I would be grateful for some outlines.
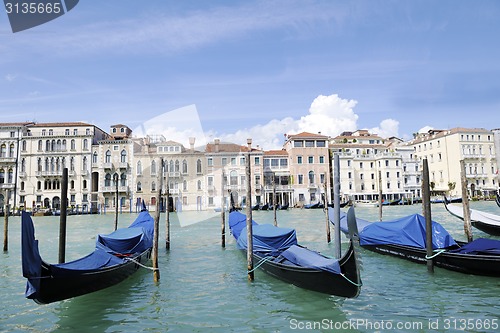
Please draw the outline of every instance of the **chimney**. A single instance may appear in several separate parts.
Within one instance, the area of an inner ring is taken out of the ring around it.
[[[251,147],[252,143],[252,139],[250,138],[247,139],[248,150],[251,151],[252,149]]]
[[[194,151],[195,137],[190,137],[189,139],[190,149],[192,153]]]
[[[215,139],[214,141],[215,149],[215,153],[218,153],[219,151],[219,149],[220,139]]]

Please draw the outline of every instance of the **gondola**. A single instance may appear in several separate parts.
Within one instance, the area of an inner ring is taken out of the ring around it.
[[[423,264],[427,262],[425,242],[425,218],[418,213],[395,220],[386,222],[370,222],[357,218],[357,226],[359,230],[359,240],[361,247],[374,252],[402,258],[414,262]],[[435,266],[458,272],[476,275],[500,277],[500,241],[480,238],[468,243],[456,241],[439,223],[432,221],[434,254],[432,259]],[[341,211],[340,227],[343,232],[347,232],[347,215]]]
[[[289,208],[289,204],[287,203],[288,204],[280,205],[282,204],[278,205],[278,209],[281,210],[287,210]]]
[[[154,221],[148,211],[144,209],[129,227],[116,230],[108,235],[98,235],[94,252],[77,260],[60,264],[49,264],[42,259],[39,253],[38,242],[35,238],[35,232],[33,222],[30,216],[23,211],[22,218],[22,264],[23,276],[28,279],[26,288],[25,297],[33,300],[39,304],[46,304],[71,298],[100,290],[117,284],[136,272],[150,257],[153,243]]]
[[[268,210],[269,208],[269,204],[265,204],[259,208],[261,209],[259,210]]]
[[[500,236],[500,216],[494,214],[473,209],[470,210],[471,225],[478,229],[491,235]],[[452,215],[462,220],[464,219],[463,206],[458,206],[450,205],[445,198],[444,204],[447,211]]]
[[[258,267],[270,275],[298,287],[326,294],[349,298],[357,297],[361,289],[361,283],[360,270],[357,257],[359,253],[353,240],[356,236],[354,210],[350,219],[352,228],[350,230],[351,239],[348,250],[339,260],[326,257],[319,253],[298,245],[295,229],[276,227],[269,224],[258,224],[252,220],[253,240],[253,259]],[[239,249],[246,252],[247,246],[246,215],[233,211],[229,216],[229,226]]]
[[[497,192],[496,195],[495,201],[498,206],[499,208],[500,206],[500,196]]]

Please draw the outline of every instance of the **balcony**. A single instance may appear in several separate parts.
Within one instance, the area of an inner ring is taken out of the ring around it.
[[[104,186],[103,189],[103,193],[107,193],[111,192],[112,193],[116,192],[116,186]],[[118,192],[124,193],[122,192],[128,192],[129,190],[128,186],[118,186]]]
[[[181,173],[179,172],[168,172],[168,177],[171,178],[179,178],[181,177]]]
[[[12,189],[13,191],[15,184],[13,183],[1,183],[0,185],[0,189],[5,189],[3,190],[7,189],[11,190]]]
[[[7,163],[14,163],[16,162],[16,158],[14,157],[0,157],[0,164]]]

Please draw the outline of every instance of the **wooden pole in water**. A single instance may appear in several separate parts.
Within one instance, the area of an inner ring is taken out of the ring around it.
[[[273,199],[272,201],[273,205],[274,221],[273,219],[274,226],[277,226],[277,208],[276,191],[275,172],[272,172],[271,175],[272,179],[273,193]]]
[[[379,194],[378,203],[379,217],[379,221],[382,221],[383,217],[383,211],[382,202],[383,202],[382,198],[383,194],[382,187],[382,175],[380,169],[378,172]]]
[[[430,191],[429,172],[427,159],[423,159],[423,169],[422,190],[422,194],[423,210],[426,223],[426,248],[427,266],[428,272],[434,272],[433,261],[432,257],[433,255],[433,250],[432,219],[431,212]]]
[[[160,273],[158,267],[158,257],[159,227],[159,223],[161,211],[160,212],[163,181],[163,159],[161,162],[161,169],[159,183],[159,187],[158,192],[156,198],[156,209],[154,221],[154,231],[153,244],[152,257],[152,261],[154,272],[153,276],[154,278],[154,282],[158,282],[160,279]]]
[[[334,252],[335,258],[340,259],[341,257],[341,252],[340,219],[340,157],[337,153],[334,156],[334,218]]]
[[[465,164],[464,160],[460,160],[461,176],[462,198],[463,205],[464,221],[464,231],[467,238],[468,242],[473,242],[473,236],[471,224],[471,217],[470,206],[468,198],[467,187],[466,171]]]
[[[254,276],[253,253],[253,236],[252,219],[252,215],[251,184],[251,155],[250,150],[247,155],[246,164],[246,176],[247,182],[246,215],[247,237],[247,271],[249,281],[254,281]],[[249,147],[251,146],[251,139],[247,140]]]
[[[328,200],[327,185],[327,179],[325,176],[324,189],[324,207],[325,211],[326,229],[327,243],[330,243],[331,241],[330,229],[329,212]]]
[[[3,251],[6,252],[8,251],[8,223],[10,212],[9,202],[9,198],[10,194],[8,189],[6,189],[5,194],[5,207],[4,214],[5,212],[4,227],[4,240]]]
[[[169,216],[170,210],[169,212],[170,204],[170,195],[169,178],[169,174],[167,171],[166,176],[166,250],[170,250],[170,214]]]
[[[222,171],[221,184],[221,245],[224,249],[225,247],[225,226],[226,228],[225,221],[225,194],[225,188],[224,190],[225,184],[224,180],[225,178],[225,173],[223,169]]]
[[[65,261],[66,234],[67,206],[68,179],[68,168],[64,168],[63,170],[61,188],[61,196],[60,219],[59,242],[59,263],[64,263]]]
[[[114,229],[116,232],[118,225],[118,205],[119,195],[118,178],[118,174],[116,171],[113,177],[115,181],[115,216]]]

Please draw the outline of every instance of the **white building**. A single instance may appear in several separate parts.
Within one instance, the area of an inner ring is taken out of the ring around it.
[[[414,154],[421,162],[424,158],[428,160],[431,190],[436,193],[446,193],[453,196],[461,196],[460,160],[464,160],[465,164],[469,195],[475,197],[479,197],[491,195],[498,189],[498,177],[497,172],[498,168],[495,147],[494,132],[479,128],[454,128],[449,130],[431,130],[427,133],[419,135],[408,144],[414,149]]]
[[[63,169],[68,167],[68,204],[74,208],[88,209],[90,198],[92,180],[91,176],[92,160],[92,148],[98,141],[107,137],[106,133],[94,125],[78,122],[73,123],[35,123],[27,125],[27,130],[23,135],[21,143],[19,183],[20,184],[18,193],[20,206],[29,209],[60,209],[60,198]]]

